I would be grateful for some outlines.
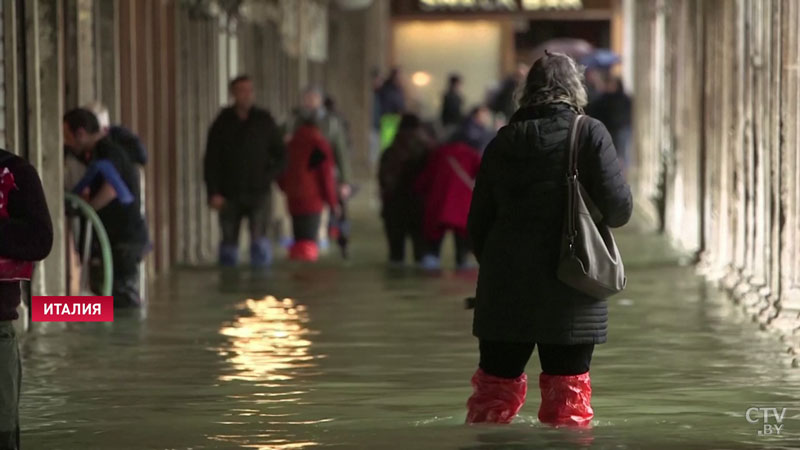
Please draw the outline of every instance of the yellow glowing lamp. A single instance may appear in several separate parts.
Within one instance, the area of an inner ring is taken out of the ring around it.
[[[418,71],[413,73],[411,77],[411,81],[415,86],[422,87],[429,85],[432,77],[429,73],[422,71]]]

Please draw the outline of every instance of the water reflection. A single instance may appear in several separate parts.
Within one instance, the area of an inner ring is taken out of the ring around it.
[[[223,374],[218,378],[223,381],[237,380],[271,382],[293,380],[297,369],[314,367],[314,356],[309,353],[311,342],[308,338],[312,333],[306,326],[309,319],[305,305],[296,305],[294,300],[290,299],[279,300],[271,295],[260,300],[248,299],[237,308],[243,312],[233,323],[220,329],[220,333],[230,339],[229,347],[220,350],[220,355],[224,356],[234,369],[234,373]]]
[[[311,341],[307,338],[313,334],[306,326],[309,320],[306,307],[290,299],[279,300],[271,295],[262,299],[249,299],[236,306],[239,312],[236,319],[218,331],[229,340],[218,352],[231,365],[231,371],[219,375],[218,380],[226,382],[255,382],[256,390],[250,390],[247,395],[235,394],[226,396],[233,406],[225,415],[227,420],[216,423],[226,426],[227,432],[209,436],[210,440],[224,443],[232,447],[268,450],[287,449],[299,449],[319,445],[315,441],[297,438],[288,428],[295,426],[307,426],[325,422],[332,419],[309,420],[295,412],[289,412],[290,405],[300,403],[308,390],[301,387],[309,374],[308,369],[316,367],[315,356],[310,354]],[[261,432],[252,434],[252,425],[258,426]]]
[[[412,269],[385,274],[382,235],[377,227],[365,229],[353,268],[339,268],[335,262],[313,266],[276,266],[267,281],[244,275],[221,294],[216,270],[178,270],[153,290],[146,319],[120,318],[110,327],[87,324],[51,327],[40,324],[23,338],[24,365],[22,421],[26,449],[130,449],[131,424],[135,424],[135,448],[206,449],[284,449],[321,447],[383,449],[583,449],[585,437],[594,449],[707,449],[800,448],[800,372],[782,364],[786,345],[760,329],[734,303],[693,276],[693,269],[665,265],[652,237],[624,231],[618,235],[631,277],[625,296],[611,301],[612,343],[598,347],[593,370],[596,418],[593,429],[579,433],[542,427],[536,419],[539,392],[535,383],[529,386],[529,400],[518,420],[506,427],[463,426],[470,377],[477,358],[475,339],[469,334],[473,314],[463,309],[463,298],[474,293],[474,282],[445,271],[441,277],[421,277]],[[785,434],[765,440],[743,415],[752,406],[787,408]],[[260,292],[290,293],[305,304],[261,296]],[[539,373],[535,356],[528,375]]]

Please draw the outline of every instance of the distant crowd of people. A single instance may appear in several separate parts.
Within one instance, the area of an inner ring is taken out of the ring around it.
[[[346,122],[335,110],[335,104],[316,87],[309,87],[302,94],[301,103],[285,126],[279,126],[269,112],[255,105],[255,89],[251,79],[244,74],[232,80],[229,86],[233,104],[222,110],[210,128],[204,160],[204,173],[210,207],[218,211],[222,235],[219,251],[219,265],[231,267],[238,265],[239,230],[242,220],[247,219],[250,232],[250,264],[254,267],[266,267],[271,263],[273,255],[271,239],[268,235],[273,213],[272,188],[276,183],[285,194],[292,225],[292,240],[288,243],[290,260],[315,261],[319,258],[321,229],[327,229],[327,236],[338,243],[344,257],[348,257],[349,223],[347,217],[347,203],[354,191],[351,179],[350,142]],[[325,209],[331,213],[329,223],[322,224]]]
[[[350,229],[347,203],[356,190],[353,182],[349,131],[345,118],[337,112],[333,100],[316,87],[304,89],[298,106],[285,124],[278,124],[269,112],[255,105],[255,86],[248,76],[242,75],[229,82],[231,105],[221,110],[209,129],[204,162],[204,174],[209,206],[218,212],[221,234],[218,262],[223,266],[238,265],[240,224],[246,218],[251,239],[249,261],[253,267],[266,267],[272,262],[273,184],[285,193],[292,233],[287,245],[290,260],[317,261],[322,235],[339,245],[343,256],[347,258]],[[412,243],[414,264],[431,269],[439,268],[443,237],[450,231],[454,235],[456,262],[458,268],[470,268],[471,245],[466,232],[467,216],[482,155],[499,128],[509,120],[516,109],[516,94],[528,71],[522,63],[482,103],[467,109],[461,74],[450,74],[437,121],[428,122],[409,109],[400,68],[393,68],[384,78],[375,72],[372,132],[372,153],[380,189],[382,217],[391,264],[404,264],[407,239]],[[64,116],[65,190],[81,196],[98,212],[109,238],[113,263],[113,294],[117,305],[140,306],[140,265],[151,245],[142,209],[140,173],[147,160],[147,150],[135,133],[121,126],[110,123],[108,110],[99,102],[68,111]],[[609,131],[624,169],[630,164],[631,102],[621,83],[607,67],[591,67],[586,71],[587,113],[601,121]],[[81,267],[76,256],[85,245],[81,229],[68,237],[71,260],[71,292],[77,293],[81,271],[88,270],[93,281],[97,279],[95,267]],[[93,255],[100,250],[92,244]]]
[[[405,109],[406,102],[398,69],[394,68],[384,82],[375,86],[375,133],[380,135],[378,178],[382,203],[381,211],[391,264],[397,266],[404,264],[406,243],[410,238],[412,245],[414,262],[425,269],[439,269],[442,243],[447,232],[453,232],[456,248],[456,266],[461,269],[470,267],[469,259],[470,247],[466,232],[466,219],[482,152],[496,131],[492,115],[487,105],[478,105],[465,115],[461,76],[455,73],[449,77],[447,89],[443,96],[439,123],[428,123],[416,114]]]
[[[541,348],[543,403],[539,416],[544,423],[589,423],[593,415],[588,371],[594,346],[605,341],[607,307],[567,289],[555,279],[551,264],[559,252],[564,196],[557,195],[567,163],[563,156],[567,132],[584,112],[593,117],[576,137],[594,152],[580,157],[581,178],[608,226],[622,226],[631,216],[632,198],[623,173],[630,163],[631,99],[608,67],[589,67],[584,81],[581,68],[567,55],[549,53],[529,69],[521,64],[482,104],[466,109],[461,75],[450,75],[437,122],[427,122],[408,108],[400,70],[394,68],[384,79],[375,73],[372,148],[382,203],[381,213],[391,265],[405,265],[407,240],[411,240],[413,262],[424,269],[439,269],[443,240],[449,232],[454,236],[456,268],[471,268],[470,253],[474,253],[482,265],[476,303],[475,333],[480,339],[481,364],[473,379],[474,392],[469,402],[468,422],[509,422],[524,402],[527,378],[522,373],[535,344]],[[269,112],[255,105],[254,82],[244,74],[230,81],[231,106],[223,108],[210,127],[203,164],[209,207],[217,211],[222,234],[218,257],[220,266],[236,266],[239,261],[239,229],[246,218],[251,236],[249,264],[257,268],[269,266],[274,256],[269,231],[273,216],[272,189],[276,183],[285,194],[292,225],[289,259],[316,262],[323,229],[347,258],[349,237],[348,202],[356,191],[352,175],[350,141],[346,119],[336,111],[335,103],[316,87],[304,89],[299,106],[281,127]],[[96,211],[108,235],[113,266],[112,296],[116,307],[141,306],[140,265],[151,244],[142,208],[141,169],[147,162],[147,150],[133,131],[110,123],[108,109],[97,103],[68,111],[63,117],[65,191],[81,196]],[[20,373],[19,354],[11,322],[17,318],[21,281],[31,277],[32,263],[46,257],[53,243],[53,230],[40,179],[29,162],[0,149],[0,311],[0,360],[6,365],[0,376],[0,396],[9,400],[7,411],[0,411],[0,447],[16,448],[19,438],[17,413]],[[83,228],[67,235],[71,255],[88,246],[95,256],[99,250]],[[87,270],[95,280],[94,268],[73,264],[76,274]],[[536,291],[549,292],[549,297],[532,301]],[[568,399],[578,392],[578,402]]]
[[[528,73],[528,66],[521,64],[489,94],[483,103],[473,107],[466,113],[462,75],[454,73],[449,76],[437,123],[427,122],[413,112],[408,111],[399,69],[393,69],[384,81],[376,80],[374,132],[380,145],[372,151],[379,154],[378,175],[382,204],[381,215],[388,244],[390,264],[401,265],[405,261],[406,239],[412,242],[413,261],[423,268],[436,270],[441,266],[440,255],[442,240],[447,231],[452,231],[455,243],[456,264],[457,268],[469,268],[470,242],[467,236],[466,225],[476,177],[480,167],[482,155],[499,128],[510,120],[517,109],[517,94]],[[620,79],[612,74],[610,67],[591,67],[586,78],[588,101],[586,112],[606,125],[616,146],[620,162],[625,169],[630,162],[629,152],[631,121],[631,99],[624,91]]]

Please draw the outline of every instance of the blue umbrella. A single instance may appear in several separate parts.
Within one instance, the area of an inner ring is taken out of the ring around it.
[[[581,59],[581,64],[588,68],[609,68],[620,62],[621,60],[620,56],[614,52],[608,49],[598,49]]]

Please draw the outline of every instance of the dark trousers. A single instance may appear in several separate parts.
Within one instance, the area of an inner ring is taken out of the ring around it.
[[[466,263],[466,261],[471,251],[471,247],[469,243],[469,239],[465,236],[463,236],[458,233],[453,233],[455,242],[455,257],[457,266],[461,266]],[[428,243],[429,253],[437,257],[438,258],[440,256],[444,235],[441,239]]]
[[[251,238],[253,242],[266,238],[272,212],[270,191],[266,193],[247,195],[236,198],[227,198],[219,214],[220,225],[222,234],[222,245],[238,248],[240,228],[243,219],[247,217]]]
[[[405,253],[406,239],[410,238],[412,242],[414,262],[420,262],[425,252],[425,245],[421,231],[421,225],[411,218],[407,217],[384,217],[384,227],[389,249],[389,258],[391,262],[400,263],[404,262],[405,258]]]
[[[145,245],[134,243],[115,243],[111,242],[112,273],[113,279],[111,292],[115,307],[136,307],[141,305],[140,280],[140,266],[145,250]],[[101,292],[104,276],[102,264],[94,263],[83,270],[89,270],[90,284],[92,291]],[[93,250],[96,256],[100,258],[99,245]]]
[[[485,372],[491,375],[503,378],[516,378],[523,374],[536,345],[535,343],[516,343],[480,340],[479,344],[480,356],[480,368]],[[578,375],[589,371],[593,352],[594,344],[565,345],[539,344],[538,354],[543,372],[550,375]]]
[[[113,276],[112,292],[115,307],[133,307],[141,305],[140,284],[140,264],[142,260],[143,249],[141,245],[117,244],[112,246]]]
[[[321,213],[314,214],[298,215],[292,216],[292,225],[295,242],[303,240],[308,240],[316,242],[318,238],[319,229],[321,224]]]
[[[330,215],[329,224],[329,228],[336,227],[339,229],[340,236],[339,240],[348,241],[350,236],[350,222],[348,216],[348,202],[340,198],[339,201],[340,215],[337,219],[333,214]]]
[[[12,321],[0,321],[0,450],[17,450],[19,446],[20,435],[19,426],[19,409],[20,390],[22,371],[17,338]]]

